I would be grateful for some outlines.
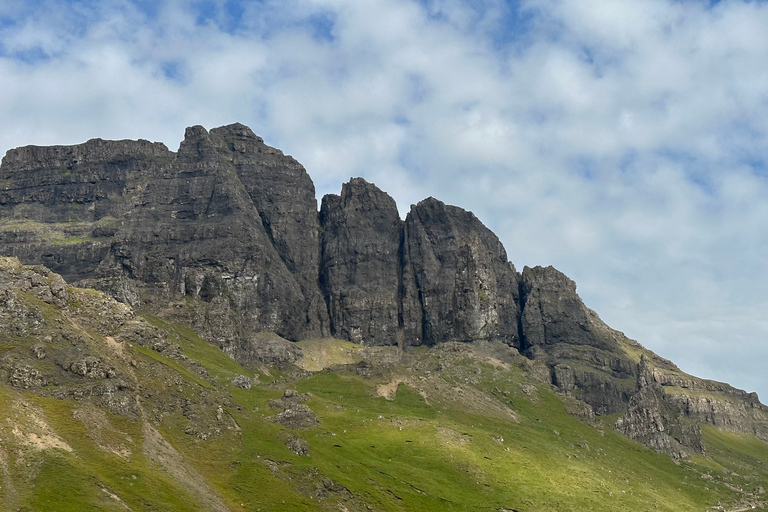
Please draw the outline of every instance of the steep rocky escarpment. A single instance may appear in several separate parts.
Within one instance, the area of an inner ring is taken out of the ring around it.
[[[318,227],[312,182],[296,161],[263,144],[246,126],[234,125],[209,132],[201,127],[188,128],[178,153],[169,152],[163,145],[139,141],[90,141],[79,146],[44,148],[27,147],[9,151],[3,161],[0,201],[0,251],[29,263],[43,263],[72,281],[106,290],[119,299],[137,305],[163,306],[186,297],[193,299],[192,311],[183,311],[188,320],[207,334],[210,340],[237,356],[242,339],[257,331],[273,331],[292,339],[326,335],[328,322],[316,280]]]
[[[756,393],[748,393],[723,383],[705,380],[677,372],[672,372],[655,368],[649,379],[661,386],[665,393],[664,397],[665,401],[682,411],[686,417],[698,422],[711,425],[727,431],[752,434],[768,442],[768,408],[760,403]]]
[[[637,365],[622,348],[615,334],[602,323],[595,313],[586,308],[576,292],[576,285],[571,279],[552,267],[525,267],[523,271],[521,281],[522,312],[520,321],[522,338],[522,349],[529,357],[544,362],[551,370],[553,383],[567,394],[574,394],[587,403],[599,414],[610,414],[624,411],[631,395],[635,393]]]
[[[429,198],[413,206],[403,221],[392,197],[359,177],[343,185],[340,195],[325,195],[318,213],[313,182],[300,163],[268,145],[241,123],[207,130],[199,126],[188,128],[177,153],[148,141],[90,141],[76,146],[26,147],[8,151],[0,168],[0,254],[17,257],[24,263],[45,265],[73,283],[105,291],[121,301],[190,326],[242,364],[251,366],[264,361],[289,365],[298,358],[296,347],[287,342],[332,336],[364,345],[405,347],[453,342],[498,342],[525,355],[544,378],[562,393],[598,415],[619,414],[618,429],[648,446],[680,456],[702,450],[696,425],[703,424],[768,439],[768,410],[753,396],[725,385],[693,378],[605,325],[578,297],[575,283],[553,267],[515,269],[499,239],[470,212]],[[64,367],[107,376],[110,370],[89,360],[63,358]],[[62,286],[34,287],[28,289],[56,301]],[[34,384],[45,377],[19,369],[13,378]]]
[[[314,185],[303,166],[294,159],[267,145],[248,128],[239,123],[210,130],[210,136],[216,143],[222,158],[232,162],[237,176],[245,188],[261,218],[265,230],[272,244],[283,262],[299,285],[306,299],[304,337],[326,336],[330,331],[327,310],[318,286],[319,253],[318,248],[320,231]]]
[[[643,354],[638,369],[637,392],[631,397],[627,413],[617,420],[616,427],[620,432],[658,451],[666,452],[677,458],[685,458],[689,456],[688,450],[701,453],[704,449],[701,437],[701,428],[696,424],[686,419],[683,410],[675,404],[667,401],[662,387],[653,377],[653,373],[648,365],[647,358]]]
[[[3,159],[0,169],[0,247],[4,255],[17,256],[25,261],[42,263],[72,281],[92,276],[96,268],[109,252],[112,237],[116,232],[122,219],[135,208],[153,170],[172,161],[174,156],[163,144],[140,141],[106,141],[95,139],[77,146],[25,147],[9,150]]]
[[[253,331],[273,331],[293,338],[303,336],[307,329],[307,299],[272,243],[256,207],[233,167],[219,157],[221,143],[200,127],[189,128],[176,159],[171,166],[158,168],[152,181],[140,198],[141,206],[130,212],[113,238],[110,255],[103,262],[96,275],[98,287],[111,291],[111,283],[122,282],[136,289],[136,296],[155,304],[187,298],[191,299],[195,311],[190,320],[219,345],[235,356],[238,350],[238,340]]]
[[[485,339],[500,339],[512,346],[519,347],[518,318],[519,310],[518,277],[514,267],[508,262],[505,249],[495,235],[483,225],[472,213],[453,206],[448,206],[432,197],[414,206],[406,217],[404,239],[403,315],[406,337],[422,343],[431,344],[447,341],[467,341]]]
[[[320,214],[322,232],[320,280],[328,307],[333,335],[350,341],[372,345],[393,345],[398,343],[398,331],[400,322],[401,250],[402,223],[394,200],[376,187],[359,178],[343,185],[341,195],[327,195],[323,198]]]
[[[562,273],[551,267],[524,268],[521,285],[524,309],[521,318],[523,337],[523,350],[544,349],[564,343],[576,345],[589,346],[607,351],[617,351],[618,345],[607,337],[599,336],[591,327],[588,311],[576,293],[576,284]]]

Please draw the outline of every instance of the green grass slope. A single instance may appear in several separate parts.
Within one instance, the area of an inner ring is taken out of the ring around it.
[[[59,308],[14,291],[17,311],[39,322],[30,332],[0,330],[0,510],[53,511],[119,510],[144,511],[437,511],[648,511],[766,510],[762,495],[768,483],[768,446],[754,437],[704,427],[706,454],[676,462],[613,431],[614,417],[577,420],[578,403],[554,393],[549,385],[537,380],[531,364],[507,347],[449,344],[405,352],[396,363],[376,365],[343,341],[317,340],[303,344],[312,358],[303,368],[242,367],[188,329],[148,315],[143,318],[117,308],[100,294],[71,290],[69,307]],[[73,374],[54,359],[74,343],[115,370],[116,376],[102,379]],[[275,420],[299,401],[316,415],[318,422],[308,428],[291,428]],[[25,365],[48,376],[46,384],[12,387],[13,371]],[[51,355],[38,359],[29,353],[42,339]],[[236,375],[252,379],[250,389],[232,384]]]

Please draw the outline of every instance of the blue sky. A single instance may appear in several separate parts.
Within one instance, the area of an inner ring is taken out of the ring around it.
[[[554,264],[577,282],[581,296],[605,321],[694,374],[729,382],[768,398],[768,384],[763,367],[768,355],[768,58],[768,4],[735,0],[321,0],[99,1],[5,0],[0,5],[0,149],[29,144],[75,144],[93,137],[157,140],[176,150],[187,125],[201,124],[209,128],[238,120],[307,166],[319,194],[336,193],[349,177],[362,176],[392,194],[405,216],[410,205],[430,195],[473,211],[499,235],[516,267]]]

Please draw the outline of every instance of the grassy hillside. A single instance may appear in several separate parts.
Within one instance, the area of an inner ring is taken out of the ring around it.
[[[678,463],[613,431],[614,417],[578,420],[579,403],[554,393],[549,385],[535,379],[536,367],[504,346],[455,344],[415,349],[397,357],[387,352],[388,365],[372,363],[371,352],[334,339],[304,342],[305,358],[295,367],[242,367],[188,329],[151,316],[137,317],[98,294],[70,289],[68,306],[62,308],[41,301],[24,292],[12,291],[16,316],[5,316],[6,325],[39,312],[39,325],[25,333],[4,328],[0,337],[0,412],[0,510],[57,511],[195,511],[346,511],[640,511],[768,510],[761,501],[768,482],[768,445],[752,437],[704,427],[706,453]],[[102,379],[74,373],[61,358],[74,346],[112,368],[114,376]],[[276,420],[285,409],[305,411],[307,406],[318,420],[307,428]],[[20,368],[31,368],[48,377],[45,385],[10,385]],[[48,356],[32,355],[44,343]]]

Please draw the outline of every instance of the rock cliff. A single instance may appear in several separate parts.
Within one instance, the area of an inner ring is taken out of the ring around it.
[[[319,228],[312,182],[299,163],[268,146],[243,125],[233,125],[208,132],[201,127],[189,127],[177,154],[161,145],[140,141],[90,141],[79,146],[42,148],[28,147],[9,151],[0,169],[0,213],[2,220],[0,251],[29,263],[43,263],[73,282],[101,289],[126,302],[160,307],[189,298],[193,306],[183,313],[215,343],[237,357],[242,339],[254,332],[272,331],[292,339],[325,335],[329,331],[326,309],[317,282]]]
[[[322,233],[320,281],[328,307],[333,335],[354,342],[375,345],[393,345],[398,343],[401,303],[401,249],[402,223],[394,200],[375,186],[357,178],[344,185],[340,196],[328,195],[323,198],[320,214]]]
[[[514,267],[507,259],[506,251],[496,236],[471,213],[429,197],[412,208],[405,221],[404,248],[404,316],[406,320],[406,335],[411,339],[429,344],[447,341],[466,341],[486,339],[500,339],[512,346],[519,347],[518,317],[519,313],[518,276]]]
[[[403,221],[392,197],[359,177],[343,185],[340,195],[325,195],[318,213],[313,182],[299,162],[266,144],[246,126],[236,124],[208,130],[198,126],[188,128],[177,153],[156,142],[92,140],[76,146],[26,147],[9,150],[0,167],[0,254],[17,257],[25,264],[43,264],[76,285],[97,288],[128,304],[189,325],[242,364],[296,360],[296,350],[282,338],[294,341],[332,336],[364,345],[409,347],[454,342],[501,342],[527,356],[538,374],[563,394],[580,401],[589,414],[620,414],[617,429],[649,446],[679,456],[701,450],[700,434],[691,424],[707,424],[768,439],[768,411],[755,397],[722,384],[695,379],[605,325],[578,297],[575,283],[553,267],[515,269],[499,239],[470,212],[429,198],[413,206]],[[27,288],[47,300],[62,300],[60,282],[39,286],[30,281]],[[65,360],[70,371],[109,373],[92,361]],[[35,384],[37,376],[14,370],[11,378]]]

